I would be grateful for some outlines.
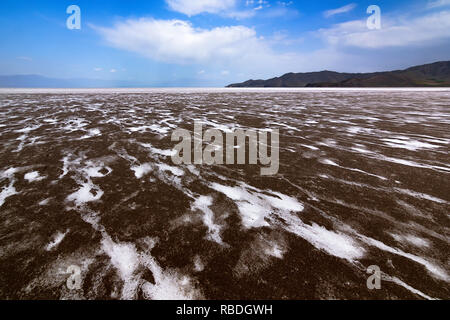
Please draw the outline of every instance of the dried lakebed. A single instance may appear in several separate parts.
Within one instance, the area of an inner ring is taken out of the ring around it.
[[[450,90],[176,90],[2,90],[0,94],[0,299],[414,299],[449,299],[450,119]],[[280,170],[276,176],[261,176],[259,166],[234,165],[230,166],[174,165],[171,160],[172,149],[171,134],[177,127],[193,131],[194,120],[221,130],[278,128],[280,132]],[[378,265],[384,274],[381,290],[368,290],[366,268]],[[79,286],[74,288],[67,284],[74,266],[79,270]]]

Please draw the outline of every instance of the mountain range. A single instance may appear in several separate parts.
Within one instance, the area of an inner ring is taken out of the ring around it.
[[[228,88],[251,87],[450,87],[450,61],[442,61],[413,67],[403,70],[368,73],[342,73],[331,71],[326,71],[303,73],[288,73],[282,76],[266,80],[249,80],[245,82],[227,85]]]

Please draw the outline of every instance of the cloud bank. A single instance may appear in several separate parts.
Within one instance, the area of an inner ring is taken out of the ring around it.
[[[324,12],[324,16],[327,18],[340,14],[349,12],[356,8],[357,5],[354,3],[350,3],[352,4],[349,4],[339,8],[330,10]]]
[[[450,0],[433,0],[428,2],[428,8],[433,9],[433,8],[437,8],[446,6],[450,6]]]
[[[321,35],[330,45],[346,46],[375,49],[392,47],[425,46],[450,39],[450,12],[449,10],[410,19],[406,18],[390,19],[384,19],[382,29],[378,30],[368,30],[365,20],[351,21],[336,25],[332,28],[319,30]]]
[[[264,52],[268,50],[256,35],[253,29],[243,26],[230,26],[208,29],[194,28],[190,22],[179,20],[160,20],[143,18],[138,20],[129,20],[117,24],[111,28],[97,28],[108,44],[114,47],[137,53],[146,57],[159,61],[177,64],[196,63],[205,63],[220,60],[230,60],[245,56],[253,52]]]
[[[322,44],[315,49],[303,50],[294,40],[292,47],[280,45],[280,41],[289,44],[289,37],[284,37],[279,41],[274,37],[261,37],[254,29],[243,25],[225,26],[210,28],[197,28],[191,22],[177,19],[165,20],[146,18],[125,20],[110,27],[93,27],[100,33],[107,45],[143,56],[155,61],[177,65],[196,66],[195,75],[216,74],[224,76],[224,71],[231,76],[240,74],[244,77],[263,78],[289,72],[293,72],[329,70],[362,72],[387,70],[391,68],[449,59],[447,47],[450,47],[450,11],[425,13],[413,18],[409,16],[383,16],[383,25],[381,30],[368,30],[365,19],[345,22],[304,34],[306,40],[319,40]],[[425,56],[432,60],[423,61]]]

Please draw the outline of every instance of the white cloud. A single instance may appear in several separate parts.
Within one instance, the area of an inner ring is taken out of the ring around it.
[[[268,78],[290,72],[302,72],[328,70],[359,72],[388,70],[427,62],[420,58],[426,55],[430,60],[441,60],[449,55],[442,45],[449,42],[441,41],[450,38],[450,12],[444,11],[410,19],[403,17],[383,17],[383,28],[379,30],[368,30],[365,19],[338,24],[330,28],[318,30],[310,34],[304,34],[305,37],[318,36],[325,40],[325,45],[319,50],[290,51],[280,48],[280,43],[297,47],[300,39],[291,39],[288,34],[276,34],[272,37],[263,38],[258,35],[255,30],[241,25],[207,29],[197,28],[189,22],[180,20],[132,19],[117,23],[111,27],[92,27],[102,35],[105,42],[111,46],[141,55],[155,61],[181,65],[188,65],[197,68],[197,75],[213,80],[222,81],[227,78],[224,69],[231,75],[241,78]],[[363,48],[365,50],[349,50],[345,47]],[[396,48],[393,54],[392,46]]]
[[[365,48],[386,48],[390,47],[423,46],[446,40],[450,38],[450,11],[444,11],[410,19],[402,18],[390,19],[384,18],[382,30],[368,30],[365,20],[357,21],[351,21],[336,25],[328,29],[323,29],[319,31],[322,37],[329,43],[333,45],[344,46],[349,46]]]
[[[253,77],[267,77],[291,71],[301,70],[302,66],[309,68],[321,68],[319,57],[316,53],[309,55],[275,52],[272,48],[270,40],[266,40],[256,34],[255,30],[241,25],[207,29],[195,28],[190,22],[178,20],[159,20],[143,18],[135,20],[131,19],[117,24],[109,28],[91,26],[100,33],[106,43],[116,48],[136,53],[155,61],[181,65],[194,65],[205,72],[199,72],[198,75],[207,74],[213,78],[215,74],[220,78],[226,76],[226,71],[230,75],[244,72]],[[327,56],[325,66],[329,66],[328,62],[335,61],[333,57]]]
[[[281,6],[285,7],[289,6],[293,4],[293,1],[287,1],[289,2],[281,1],[277,1],[277,3]]]
[[[102,68],[98,67],[97,67],[93,69],[95,70],[93,71],[99,72],[103,70]]]
[[[138,20],[129,20],[117,24],[111,28],[94,28],[102,34],[107,43],[114,47],[134,52],[154,60],[178,64],[193,63],[205,63],[209,61],[221,62],[236,59],[241,59],[249,54],[259,54],[269,50],[257,36],[254,30],[244,26],[234,26],[206,29],[194,28],[191,23],[179,20],[159,20],[142,18]]]
[[[233,0],[165,0],[171,10],[176,11],[191,16],[203,13],[217,14],[223,17],[238,19],[238,20],[251,18],[262,11],[271,7],[270,1],[262,0],[247,0],[244,5],[243,1]],[[292,0],[291,2],[277,2],[278,7],[285,9],[292,4]],[[289,11],[285,10],[283,13]]]
[[[115,69],[111,69],[110,71],[111,73],[115,73],[118,71]]]
[[[328,18],[338,14],[346,13],[351,11],[356,8],[357,5],[354,3],[350,3],[352,4],[349,4],[339,8],[330,10],[324,12],[324,16]]]
[[[263,8],[267,8],[271,6],[269,2],[265,0],[246,0],[246,4],[244,4],[248,7],[253,7],[254,12],[255,11],[259,11],[263,9]],[[282,5],[280,2],[279,5]]]
[[[206,12],[207,13],[217,13],[225,11],[234,8],[236,4],[236,0],[166,0],[167,3],[172,10],[185,14],[190,16]]]
[[[431,9],[445,6],[450,6],[450,0],[435,0],[431,1],[428,1],[428,3],[427,7]]]

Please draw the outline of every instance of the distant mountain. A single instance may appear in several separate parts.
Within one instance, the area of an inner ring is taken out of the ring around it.
[[[109,80],[87,79],[63,79],[49,78],[38,75],[10,75],[6,76],[0,76],[0,87],[3,88],[99,88],[122,87],[133,87],[140,86],[130,82]]]
[[[385,72],[365,73],[340,73],[331,71],[327,71],[304,73],[289,73],[279,77],[266,80],[251,80],[241,83],[232,84],[227,87],[231,88],[246,87],[450,87],[450,61],[445,61],[413,67],[405,70],[401,70]]]

